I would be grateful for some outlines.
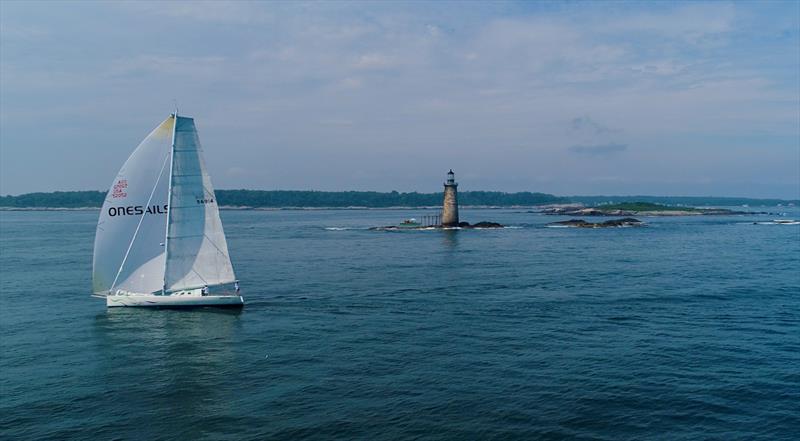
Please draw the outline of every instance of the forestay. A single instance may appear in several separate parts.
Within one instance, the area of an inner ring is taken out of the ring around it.
[[[167,291],[195,288],[206,285],[210,286],[234,282],[235,278],[213,188],[202,157],[198,135],[192,118],[178,117],[175,131],[174,150],[172,162],[172,187],[170,196],[167,235],[167,257],[164,281]]]
[[[166,229],[169,180],[169,156],[173,137],[174,119],[171,115],[145,138],[127,160],[115,179],[106,197],[98,223],[94,246],[93,269],[93,291],[98,294],[104,294],[111,290],[119,289],[141,293],[150,293],[162,290],[164,278],[165,258],[164,238]]]

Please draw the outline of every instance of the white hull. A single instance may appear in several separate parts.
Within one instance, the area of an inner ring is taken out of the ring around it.
[[[242,307],[244,304],[243,298],[238,295],[198,295],[194,292],[182,292],[165,295],[128,293],[119,293],[106,296],[107,307],[202,307],[206,306],[211,307]]]

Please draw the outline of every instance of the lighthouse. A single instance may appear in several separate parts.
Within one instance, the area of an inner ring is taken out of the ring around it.
[[[454,173],[451,169],[447,174],[447,180],[444,184],[444,195],[442,215],[442,221],[441,223],[443,227],[451,227],[458,226],[459,222],[457,190],[457,184],[454,179]]]

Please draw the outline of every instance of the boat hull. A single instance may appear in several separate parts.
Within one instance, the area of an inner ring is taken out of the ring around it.
[[[236,295],[208,295],[204,296],[184,295],[164,295],[142,294],[127,294],[119,295],[118,294],[106,296],[107,307],[139,307],[162,308],[186,308],[209,307],[241,308],[244,304],[243,297]]]

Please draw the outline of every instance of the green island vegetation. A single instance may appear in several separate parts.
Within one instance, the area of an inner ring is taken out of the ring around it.
[[[597,210],[606,211],[615,211],[617,210],[635,212],[650,212],[673,211],[703,211],[697,208],[684,206],[671,206],[660,204],[638,201],[640,202],[623,202],[612,204],[599,205],[595,207]]]
[[[391,192],[357,191],[330,192],[318,191],[269,191],[247,190],[220,190],[216,192],[220,206],[274,207],[366,207],[374,208],[397,207],[421,207],[442,205],[443,193],[419,193],[415,192],[403,193],[395,191]],[[459,192],[459,204],[464,205],[479,205],[488,206],[539,205],[560,202],[566,200],[549,194],[524,192],[520,193],[512,193],[473,191]]]
[[[604,210],[648,211],[693,210],[692,206],[724,206],[798,204],[796,200],[708,197],[617,196],[574,196],[560,197],[545,193],[531,192],[461,191],[459,195],[459,205],[464,206],[483,206],[502,207],[578,203]],[[328,207],[335,208],[358,207],[378,208],[395,207],[432,207],[441,205],[443,193],[351,191],[224,190],[217,190],[216,195],[220,206],[263,208],[317,208]],[[106,193],[99,191],[59,191],[0,196],[0,208],[97,208],[102,205]]]
[[[5,196],[0,196],[0,207],[27,208],[70,208],[101,207],[106,193],[98,191],[57,191],[55,192],[45,192],[29,193],[16,196],[7,195]]]
[[[685,211],[687,207],[706,206],[741,206],[745,205],[756,206],[772,206],[792,204],[796,205],[800,204],[799,200],[789,200],[773,198],[766,198],[762,199],[737,197],[693,196],[658,196],[635,195],[631,196],[569,196],[566,198],[573,202],[583,204],[587,206],[596,206],[608,204],[633,203],[651,203],[672,206],[678,206]]]
[[[354,207],[384,208],[389,207],[421,207],[441,205],[443,197],[442,193],[350,191],[335,192],[319,191],[289,191],[277,190],[273,191],[251,190],[217,190],[216,195],[220,206],[227,206],[261,208],[293,208],[308,207],[312,208],[327,207],[337,208]],[[32,193],[15,196],[0,196],[0,207],[15,208],[92,208],[101,207],[106,193],[98,191],[71,191],[69,192]],[[530,206],[559,203],[568,203],[568,199],[547,194],[526,192],[511,193],[480,191],[459,192],[459,204],[466,206]]]

